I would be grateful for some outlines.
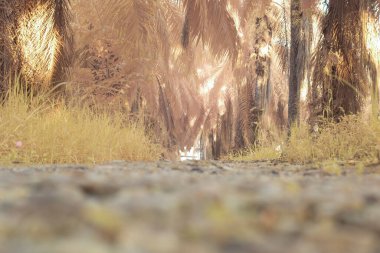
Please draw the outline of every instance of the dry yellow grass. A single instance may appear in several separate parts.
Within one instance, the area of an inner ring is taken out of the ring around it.
[[[113,160],[157,160],[162,152],[161,147],[153,143],[146,133],[142,124],[129,122],[120,114],[110,116],[106,114],[96,113],[90,110],[75,106],[68,106],[64,103],[56,100],[50,100],[48,95],[40,95],[36,97],[28,96],[18,88],[14,88],[8,93],[6,101],[0,107],[0,164],[16,163],[35,164],[76,163],[100,163]]]
[[[375,163],[380,161],[380,122],[377,118],[369,120],[360,115],[351,115],[343,117],[339,123],[326,121],[317,128],[311,131],[308,125],[304,124],[298,127],[291,128],[291,135],[288,140],[284,135],[277,135],[282,137],[268,142],[237,155],[227,157],[227,159],[238,160],[268,160],[281,159],[288,162],[295,163],[306,163],[330,161],[355,161],[367,163]],[[280,144],[285,142],[285,145]]]
[[[276,160],[281,158],[283,146],[286,141],[286,133],[279,131],[275,128],[270,128],[264,131],[263,130],[259,131],[257,144],[247,149],[240,151],[236,153],[227,155],[224,159],[228,160],[239,161],[249,161],[272,160]]]
[[[280,158],[281,156],[281,152],[277,151],[275,147],[269,146],[264,146],[262,147],[258,147],[254,148],[254,147],[248,149],[234,154],[231,154],[224,158],[224,159],[234,161],[252,161],[271,160],[275,160]]]
[[[305,124],[300,127],[292,129],[292,134],[286,147],[283,156],[287,161],[300,163],[332,160],[349,161],[347,160],[361,161],[370,163],[374,162],[378,162],[380,149],[380,123],[377,119],[367,120],[363,117],[359,115],[344,116],[339,123],[331,122],[326,122],[321,126],[317,132],[310,132]]]

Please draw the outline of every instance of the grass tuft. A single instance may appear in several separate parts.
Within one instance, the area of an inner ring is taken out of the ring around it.
[[[308,126],[304,125],[292,129],[292,133],[283,155],[284,159],[290,162],[300,163],[304,163],[333,160],[344,161],[354,160],[369,163],[378,162],[380,149],[380,123],[377,119],[369,120],[365,120],[361,115],[351,115],[342,117],[339,123],[329,121],[323,122],[317,130],[309,131]]]
[[[281,158],[281,153],[279,150],[272,146],[258,146],[256,147],[252,147],[242,151],[240,151],[236,153],[230,154],[223,158],[226,160],[235,161],[255,161],[272,160],[276,160]]]
[[[37,96],[29,96],[17,85],[8,92],[6,100],[0,106],[0,164],[18,163],[29,164],[46,164],[79,163],[89,164],[105,162],[115,160],[131,160],[135,161],[159,159],[162,152],[161,147],[153,142],[146,133],[142,123],[129,121],[121,114],[116,114],[111,116],[104,113],[96,113],[88,109],[77,106],[68,106],[62,101],[49,99],[49,94],[41,94]]]
[[[307,123],[297,127],[292,127],[289,139],[285,134],[275,136],[280,137],[266,142],[260,141],[265,145],[258,145],[244,152],[228,156],[227,159],[240,161],[267,160],[275,160],[280,159],[287,162],[296,163],[308,163],[332,161],[356,161],[362,163],[378,163],[380,160],[380,121],[377,119],[366,120],[362,115],[351,115],[342,117],[338,123],[330,121],[325,121],[311,131]]]
[[[251,147],[241,151],[227,155],[224,159],[228,160],[237,161],[254,161],[273,160],[277,160],[281,158],[282,152],[283,147],[286,140],[286,135],[284,132],[278,131],[274,128],[265,131],[263,130],[259,131],[258,135],[258,139],[255,145]]]

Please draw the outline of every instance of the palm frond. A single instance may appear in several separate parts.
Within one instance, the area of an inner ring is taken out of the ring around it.
[[[222,57],[227,54],[228,55],[235,59],[237,56],[237,48],[239,44],[239,39],[236,25],[231,15],[228,10],[228,0],[184,0],[184,5],[186,14],[182,36],[182,42],[184,47],[188,47],[189,41],[201,42],[206,46],[210,47],[211,50],[215,56]]]

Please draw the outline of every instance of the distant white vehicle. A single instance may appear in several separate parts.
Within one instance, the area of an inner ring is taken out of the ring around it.
[[[190,150],[185,149],[184,151],[180,151],[180,157],[181,161],[194,160],[203,160],[204,158],[204,154],[200,139],[197,142],[196,140],[196,145],[190,148]]]

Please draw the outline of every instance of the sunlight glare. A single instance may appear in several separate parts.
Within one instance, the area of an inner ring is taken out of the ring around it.
[[[259,56],[261,57],[265,57],[269,56],[270,50],[270,48],[271,50],[270,45],[266,44],[265,46],[261,47],[260,46],[259,52]]]
[[[201,87],[200,93],[203,95],[207,95],[210,91],[210,90],[214,88],[217,76],[212,76],[212,77],[208,79],[206,83]]]
[[[379,24],[375,21],[373,20],[369,20],[371,21],[367,23],[367,37],[366,41],[367,43],[367,47],[371,53],[374,58],[378,61],[380,61],[380,32],[378,28]]]
[[[238,35],[241,39],[244,37],[244,33],[243,33],[241,25],[241,20],[238,11],[233,9],[230,3],[227,5],[227,9],[234,21]]]

